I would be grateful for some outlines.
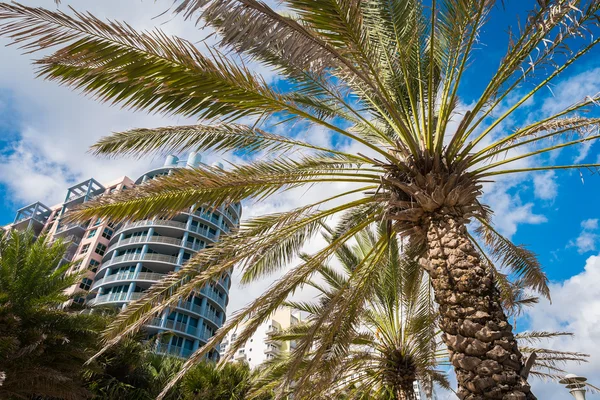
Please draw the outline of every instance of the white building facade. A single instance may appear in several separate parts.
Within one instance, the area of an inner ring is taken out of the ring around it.
[[[289,351],[295,346],[295,342],[274,342],[269,339],[274,333],[281,332],[296,324],[301,320],[298,312],[293,311],[288,307],[284,307],[277,310],[267,321],[260,325],[252,336],[234,355],[229,361],[234,362],[239,361],[248,363],[251,369],[255,368],[266,361],[270,360],[278,355]],[[235,330],[230,332],[221,343],[220,353],[223,358],[232,344],[237,338],[238,333],[244,329],[244,323]]]

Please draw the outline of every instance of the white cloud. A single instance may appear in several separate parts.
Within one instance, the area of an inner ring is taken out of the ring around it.
[[[510,190],[517,181],[509,181],[503,180],[487,186],[483,198],[484,203],[491,207],[493,211],[493,222],[502,234],[510,238],[516,233],[519,224],[538,224],[547,222],[547,218],[543,215],[537,214],[533,211],[534,204],[531,202],[523,203],[518,193],[511,195]]]
[[[596,250],[596,244],[600,236],[594,231],[598,231],[598,219],[587,219],[581,222],[581,227],[582,229],[579,235],[576,239],[572,240],[568,243],[567,247],[576,247],[579,254],[583,254],[583,253]]]
[[[588,377],[591,384],[600,385],[600,321],[600,264],[600,254],[587,258],[584,271],[561,283],[551,284],[552,303],[544,300],[527,313],[527,318],[530,326],[537,331],[567,331],[575,334],[573,339],[566,337],[553,340],[548,347],[565,351],[579,351],[590,355],[589,363],[579,364],[569,364],[566,368],[570,372]],[[534,393],[539,399],[550,400],[560,400],[569,398],[566,389],[556,384],[531,380]]]
[[[578,155],[574,158],[573,162],[575,163],[579,163],[583,161],[587,157],[594,142],[592,141],[588,141],[577,145],[578,151]]]
[[[535,197],[544,200],[550,200],[555,198],[557,194],[558,190],[558,186],[556,182],[556,177],[554,171],[550,171],[543,173],[539,174],[535,174],[533,178],[534,188],[534,193]]]
[[[560,82],[551,89],[555,96],[547,96],[541,106],[541,111],[545,114],[553,114],[559,112],[573,104],[583,99],[587,96],[594,96],[600,89],[600,68],[595,68],[579,73]]]
[[[113,132],[139,127],[152,127],[190,123],[195,120],[175,117],[166,117],[112,107],[58,85],[35,78],[35,68],[30,61],[42,54],[24,55],[16,46],[4,47],[10,41],[0,37],[0,107],[5,108],[3,103],[10,102],[9,108],[0,113],[0,128],[17,132],[16,137],[0,139],[0,181],[6,188],[15,208],[28,202],[40,200],[49,205],[61,201],[68,186],[91,177],[101,181],[112,180],[124,175],[134,178],[162,160],[124,158],[110,161],[94,156],[87,152],[88,148],[100,138]],[[126,21],[139,30],[147,30],[158,27],[168,34],[177,35],[196,42],[206,37],[208,32],[197,28],[192,21],[183,21],[181,16],[174,17],[170,14],[160,15],[172,6],[171,0],[163,0],[144,2],[125,2],[118,0],[107,0],[99,2],[68,1],[61,1],[60,9],[69,13],[68,5],[82,11],[89,11],[99,18]],[[53,1],[44,0],[28,0],[21,2],[28,6],[54,7]],[[267,81],[274,79],[274,73],[261,66],[255,66],[255,72],[262,73]]]
[[[598,219],[587,219],[581,222],[581,227],[584,229],[590,230],[594,230],[598,229]]]

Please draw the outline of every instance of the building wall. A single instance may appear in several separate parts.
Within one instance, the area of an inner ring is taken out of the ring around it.
[[[87,271],[79,284],[69,289],[69,293],[85,290],[75,301],[95,307],[113,306],[123,308],[130,302],[141,297],[143,292],[169,273],[177,270],[199,250],[218,241],[220,236],[237,227],[241,217],[241,206],[237,204],[214,207],[193,207],[171,219],[154,219],[114,226],[100,219],[81,224],[65,222],[64,218],[73,207],[94,197],[134,187],[157,177],[171,173],[176,168],[191,168],[199,166],[201,157],[193,152],[187,161],[181,162],[174,156],[169,156],[164,166],[148,172],[135,181],[125,177],[103,185],[92,179],[80,183],[69,188],[64,202],[50,208],[37,202],[19,210],[14,222],[6,228],[13,229],[32,229],[36,235],[46,232],[51,239],[62,238],[71,243],[65,256],[65,262],[73,262],[70,272]],[[168,342],[157,344],[157,351],[185,357],[204,344],[225,321],[231,277],[229,273],[217,283],[204,288],[189,298],[180,301],[178,307],[157,317],[145,328],[149,336],[169,332],[173,333]]]

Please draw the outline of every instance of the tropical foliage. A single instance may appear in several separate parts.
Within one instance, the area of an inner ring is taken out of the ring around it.
[[[95,398],[117,400],[154,400],[180,369],[184,361],[176,357],[157,354],[152,351],[152,343],[142,343],[137,337],[122,342],[98,358],[85,372],[85,384]],[[246,398],[246,394],[250,389],[253,377],[248,366],[244,364],[229,364],[220,370],[212,363],[203,362],[195,366],[173,390],[168,394],[167,399],[172,400],[241,400]],[[267,390],[260,400],[267,400],[271,398]]]
[[[486,22],[494,16],[495,0],[416,0],[318,1],[288,0],[281,2],[291,13],[283,14],[256,0],[177,0],[173,11],[215,29],[220,38],[218,46],[204,51],[185,39],[169,36],[158,30],[140,33],[125,23],[101,21],[89,14],[69,14],[13,4],[0,4],[0,33],[32,52],[59,46],[55,52],[38,60],[39,75],[108,102],[134,109],[199,118],[199,123],[191,126],[131,130],[102,139],[93,149],[99,154],[144,154],[160,151],[242,151],[249,157],[266,152],[271,157],[230,168],[206,167],[182,170],[131,190],[87,203],[73,218],[108,217],[118,221],[170,215],[194,204],[234,203],[249,198],[261,200],[285,190],[343,183],[352,188],[301,208],[253,218],[217,246],[198,253],[178,273],[162,281],[116,319],[104,337],[109,346],[139,329],[153,316],[238,264],[245,283],[269,275],[289,264],[326,218],[338,217],[334,238],[326,247],[304,259],[261,296],[237,314],[187,362],[180,377],[225,337],[226,333],[244,319],[251,321],[239,336],[238,346],[294,291],[312,277],[326,259],[376,221],[385,221],[390,229],[355,268],[347,283],[315,323],[315,328],[327,323],[332,333],[321,339],[323,348],[330,346],[377,287],[378,266],[391,244],[402,238],[404,257],[419,261],[429,274],[440,315],[439,324],[457,374],[460,399],[491,398],[534,399],[523,373],[523,360],[502,305],[500,290],[509,288],[501,269],[521,279],[532,289],[548,297],[547,279],[533,254],[499,234],[490,221],[492,210],[481,202],[483,184],[508,174],[598,167],[594,164],[559,164],[549,153],[598,139],[598,119],[581,114],[600,99],[592,96],[574,100],[571,105],[553,114],[516,118],[519,108],[535,95],[544,96],[547,87],[599,43],[600,2],[593,0],[552,0],[531,2],[531,12],[508,33],[508,47],[479,96],[465,109],[459,108],[462,89]],[[318,128],[352,143],[342,148],[319,147],[294,137],[274,134],[275,126]],[[270,85],[241,59],[265,64],[286,78],[286,85]],[[314,353],[315,364],[325,355]]]
[[[70,311],[61,307],[70,299],[64,292],[82,278],[76,274],[64,275],[71,265],[62,261],[68,245],[59,241],[49,245],[43,236],[36,241],[31,234],[13,231],[0,237],[0,370],[5,374],[0,389],[0,399],[44,398],[81,399],[88,397],[89,393],[84,386],[80,375],[83,364],[98,350],[99,333],[105,325],[103,318]]]

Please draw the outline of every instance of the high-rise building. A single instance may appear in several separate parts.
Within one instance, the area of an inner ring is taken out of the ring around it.
[[[250,368],[254,368],[266,361],[270,360],[283,353],[289,352],[295,345],[295,341],[284,342],[272,341],[271,336],[276,333],[281,332],[296,324],[300,321],[300,314],[288,307],[282,307],[272,314],[268,320],[262,323],[247,342],[237,350],[233,357],[228,361],[235,362],[241,361],[249,364]],[[229,333],[222,342],[220,350],[222,357],[231,345],[236,340],[238,332],[244,329],[245,325],[243,322],[234,330]]]
[[[69,188],[64,202],[51,207],[37,202],[18,210],[14,222],[5,228],[16,229],[31,229],[35,235],[47,233],[51,240],[61,237],[69,241],[70,245],[64,260],[73,263],[72,272],[86,271],[78,287],[73,287],[71,291],[86,290],[87,294],[74,300],[80,303],[86,303],[93,307],[115,306],[124,307],[130,302],[140,298],[151,286],[171,272],[176,271],[199,250],[218,241],[219,237],[239,225],[241,214],[241,204],[195,206],[169,219],[152,219],[123,224],[115,226],[100,219],[83,223],[65,223],[64,218],[73,207],[94,197],[131,188],[159,176],[168,174],[176,168],[193,168],[200,165],[200,156],[192,152],[187,161],[181,162],[174,156],[169,156],[162,167],[149,171],[134,181],[126,176],[103,185],[92,178]],[[168,343],[157,344],[157,352],[186,357],[205,343],[224,322],[231,280],[228,274],[215,284],[206,286],[186,299],[182,299],[174,309],[157,316],[145,329],[149,337],[163,333],[170,333]],[[212,356],[217,357],[216,351]]]

